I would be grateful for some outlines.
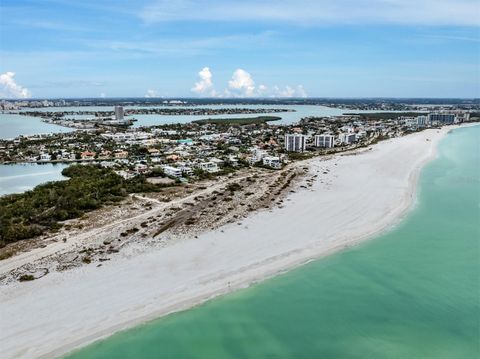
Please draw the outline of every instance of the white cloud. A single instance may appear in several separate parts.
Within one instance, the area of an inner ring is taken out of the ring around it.
[[[212,78],[213,77],[212,73],[208,67],[204,67],[198,74],[199,78],[200,78],[198,82],[196,82],[194,86],[191,90],[191,91],[196,93],[200,95],[209,96],[216,96],[216,92],[213,87],[213,83]]]
[[[299,85],[294,88],[294,87],[288,85],[282,88],[278,86],[274,86],[271,95],[273,97],[290,97],[288,98],[294,97],[303,98],[308,96],[303,86],[304,85]]]
[[[221,92],[217,93],[213,88],[212,79],[213,75],[209,68],[205,66],[199,73],[200,80],[195,85],[192,91],[202,95],[225,98],[234,97],[306,97],[308,96],[303,86],[301,85],[294,87],[288,85],[284,87],[274,86],[270,88],[262,83],[257,87],[251,74],[245,70],[240,68],[235,70],[232,75],[231,80],[228,81],[228,87]]]
[[[280,0],[210,0],[206,3],[198,1],[186,0],[155,0],[142,9],[138,15],[144,22],[149,23],[172,21],[242,21],[249,22],[256,21],[297,23],[302,25],[357,24],[389,24],[435,26],[453,25],[462,26],[480,26],[480,13],[478,0]]]
[[[306,91],[303,86],[304,85],[298,85],[296,89],[296,96],[299,97],[305,98],[309,96],[308,95]]]
[[[106,96],[106,94],[102,92],[101,94],[100,92],[100,98],[105,98]]]
[[[106,50],[115,52],[117,57],[121,54],[123,56],[129,55],[135,58],[154,56],[195,56],[203,54],[207,54],[220,49],[239,49],[243,48],[248,49],[254,46],[264,46],[278,35],[275,31],[263,31],[261,32],[249,32],[229,35],[207,36],[196,36],[185,38],[180,41],[174,38],[161,38],[149,41],[127,40],[123,39],[114,41],[105,39],[85,39],[81,41],[85,46],[100,51]]]
[[[291,87],[287,85],[285,88],[281,89],[277,86],[275,86],[275,92],[278,97],[293,97],[295,93],[295,90]]]
[[[267,96],[268,92],[268,87],[265,85],[261,84],[260,86],[259,84],[258,91],[258,95],[261,97]]]
[[[28,89],[21,86],[16,83],[14,78],[16,74],[13,72],[7,72],[0,75],[0,98],[27,98],[31,97],[31,93]]]
[[[145,98],[156,98],[160,96],[158,94],[157,91],[150,89],[146,91]]]
[[[231,79],[228,84],[230,90],[233,90],[238,96],[245,97],[251,97],[255,96],[255,83],[250,74],[242,69],[238,69],[234,71]]]

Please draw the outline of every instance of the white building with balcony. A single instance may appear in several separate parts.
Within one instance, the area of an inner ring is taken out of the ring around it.
[[[341,133],[339,137],[340,141],[342,144],[346,144],[348,145],[356,142],[356,137],[355,133]]]
[[[218,172],[219,170],[217,163],[210,161],[208,162],[201,162],[196,164],[195,167],[207,172],[212,173]]]
[[[329,148],[333,148],[335,143],[335,136],[333,135],[315,135],[314,140],[315,147]]]
[[[180,176],[181,178],[183,173],[181,168],[179,168],[167,165],[163,165],[162,168],[164,172],[167,176],[175,177],[179,178]]]
[[[267,156],[262,159],[262,161],[263,165],[269,167],[276,169],[281,169],[282,167],[282,162],[280,158],[281,157],[273,156]]]
[[[285,150],[288,152],[304,152],[306,148],[307,136],[300,134],[286,134],[285,137]]]

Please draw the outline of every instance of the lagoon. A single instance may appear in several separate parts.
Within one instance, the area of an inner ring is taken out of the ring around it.
[[[36,186],[44,182],[61,180],[66,178],[61,173],[64,168],[69,165],[57,163],[57,164],[45,163],[47,164],[20,164],[0,165],[0,196],[15,193],[20,193],[32,189]]]
[[[211,109],[230,108],[251,108],[274,109],[281,109],[294,110],[291,112],[269,113],[261,114],[281,117],[282,119],[273,123],[276,124],[291,124],[297,122],[302,118],[310,116],[316,116],[320,117],[331,116],[338,116],[346,113],[377,112],[379,111],[363,111],[347,110],[316,105],[282,105],[209,105],[187,106],[169,106],[166,108],[207,108]],[[36,117],[0,113],[0,139],[8,139],[23,135],[29,135],[49,133],[68,132],[72,131],[73,129],[63,127],[51,124],[43,123],[40,118]],[[150,126],[166,124],[183,123],[188,123],[196,120],[208,118],[235,118],[256,117],[260,114],[247,114],[243,115],[239,114],[203,116],[195,115],[191,116],[187,115],[143,115],[127,116],[126,118],[134,118],[138,120],[134,123],[134,127]],[[34,109],[26,109],[20,110],[20,112],[31,111],[60,112],[58,111],[113,111],[113,106],[82,106],[80,107],[49,107]],[[92,116],[84,115],[67,116],[67,118],[86,119],[92,118]],[[125,106],[125,110],[132,108],[152,108],[154,107],[136,106]]]
[[[31,116],[25,116],[14,114],[6,114],[0,112],[0,139],[12,139],[22,135],[34,135],[55,133],[70,132],[72,131],[72,129],[42,122],[40,118]]]

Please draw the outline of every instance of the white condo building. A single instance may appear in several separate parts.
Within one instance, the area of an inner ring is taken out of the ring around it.
[[[282,165],[282,161],[281,161],[280,157],[276,156],[267,156],[262,159],[262,162],[265,167],[266,166],[276,169],[281,169]]]
[[[258,148],[255,148],[251,149],[251,156],[249,160],[250,163],[253,164],[263,160],[263,158],[268,156],[268,155],[267,151]]]
[[[429,113],[428,116],[428,122],[432,125],[452,124],[456,122],[456,115],[452,113],[445,113],[439,112],[441,113]]]
[[[355,133],[342,133],[344,134],[340,134],[339,139],[340,137],[340,142],[346,144],[351,144],[355,142],[356,141],[356,137]]]
[[[182,177],[182,169],[180,168],[175,167],[167,165],[163,165],[162,168],[165,174],[169,176],[176,177]]]
[[[335,140],[335,136],[333,135],[315,135],[314,139],[315,147],[332,148],[334,147]]]
[[[304,152],[306,148],[306,142],[307,136],[300,134],[286,134],[285,137],[285,150],[288,152]]]
[[[428,124],[428,120],[427,116],[423,115],[416,117],[417,122],[417,126],[420,127],[426,127]]]

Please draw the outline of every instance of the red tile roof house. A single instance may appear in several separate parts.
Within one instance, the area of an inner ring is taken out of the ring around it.
[[[81,153],[81,159],[86,160],[92,160],[94,159],[96,154],[95,152],[85,151]]]

